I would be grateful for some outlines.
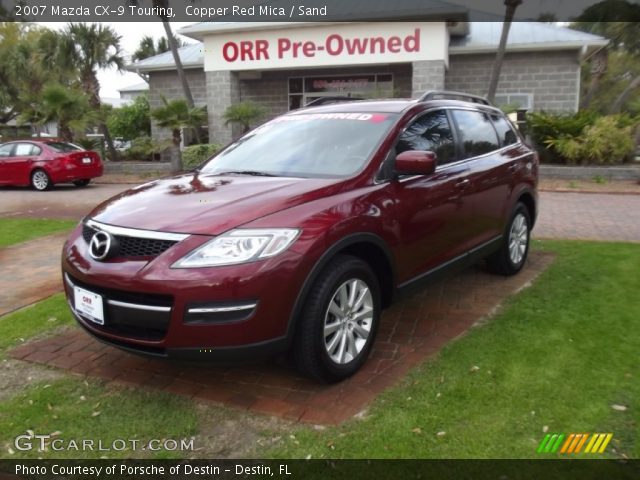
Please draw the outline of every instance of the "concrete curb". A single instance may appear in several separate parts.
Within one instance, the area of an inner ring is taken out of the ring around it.
[[[640,179],[640,165],[602,167],[590,166],[570,166],[548,165],[540,165],[540,175],[542,178],[579,179],[592,179],[595,177],[601,177],[607,180],[636,180]]]
[[[152,173],[158,172],[163,174],[166,173],[170,173],[171,169],[170,163],[166,162],[104,162],[104,172],[107,174],[129,174]]]

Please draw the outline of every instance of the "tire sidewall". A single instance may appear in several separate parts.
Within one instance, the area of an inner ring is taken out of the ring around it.
[[[364,364],[370,352],[375,339],[380,319],[381,309],[380,287],[376,278],[372,271],[365,263],[355,259],[352,263],[348,263],[343,270],[335,276],[330,287],[323,292],[315,317],[314,328],[315,351],[329,380],[339,380],[352,375]],[[343,365],[335,363],[329,356],[324,343],[324,327],[325,317],[329,304],[340,285],[352,278],[364,281],[370,290],[372,295],[374,307],[371,330],[366,344],[358,356],[350,362]]]

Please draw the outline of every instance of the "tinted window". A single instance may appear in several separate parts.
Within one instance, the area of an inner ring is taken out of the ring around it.
[[[504,146],[513,144],[517,142],[517,136],[512,127],[510,123],[505,117],[497,115],[492,115],[491,118],[498,135],[501,145]]]
[[[464,158],[472,157],[484,154],[499,149],[499,145],[496,133],[487,115],[478,111],[454,110],[452,112],[456,121],[464,151]]]
[[[455,146],[450,126],[445,111],[429,112],[412,123],[401,135],[396,148],[396,153],[400,153],[404,151],[415,150],[432,151],[436,153],[438,164],[445,164],[455,160]]]
[[[0,157],[9,157],[14,146],[14,144],[7,144],[5,145],[1,145],[0,148]]]
[[[278,176],[339,178],[351,175],[358,171],[366,164],[380,142],[397,119],[397,115],[389,114],[367,113],[306,113],[283,116],[275,119],[249,133],[232,144],[206,164],[201,170],[206,173],[221,174],[228,172],[260,172]]]
[[[65,153],[83,150],[79,147],[69,143],[59,142],[47,142],[47,145],[54,150],[58,152]]]

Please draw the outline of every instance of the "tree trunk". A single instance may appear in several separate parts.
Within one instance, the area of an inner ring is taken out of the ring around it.
[[[171,52],[175,63],[177,72],[183,91],[187,103],[190,109],[194,108],[195,104],[193,98],[178,51],[178,47],[169,22],[165,16],[160,16]],[[200,128],[194,128],[194,133],[198,144],[202,143],[201,142]],[[159,6],[163,6],[166,2],[166,0],[154,0],[154,5]]]
[[[619,113],[630,94],[637,88],[640,87],[640,74],[633,79],[625,89],[618,97],[610,109],[610,113]]]
[[[592,60],[591,75],[591,81],[587,92],[580,102],[580,109],[585,109],[589,108],[590,104],[598,89],[601,81],[607,70],[607,50],[603,48],[593,56]]]
[[[92,108],[97,112],[99,112],[101,105],[99,94],[99,82],[97,79],[96,75],[93,71],[88,73],[82,83],[85,91],[89,96],[89,102]],[[99,128],[104,137],[111,160],[115,162],[119,161],[119,154],[115,147],[107,126],[103,119],[101,117],[99,124]]]
[[[517,6],[521,4],[523,0],[505,0],[506,9],[500,41],[494,62],[490,79],[487,98],[491,104],[494,102],[506,48],[510,28]]]
[[[59,122],[58,127],[58,133],[60,137],[63,141],[71,143],[72,141],[73,143],[73,134],[71,130],[66,122]]]
[[[172,129],[172,142],[175,150],[175,154],[171,158],[171,169],[172,173],[177,173],[183,170],[182,158],[180,146],[181,140],[181,134],[180,129]]]

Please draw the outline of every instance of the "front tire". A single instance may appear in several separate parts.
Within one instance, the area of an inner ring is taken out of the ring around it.
[[[44,191],[48,189],[52,186],[52,183],[49,176],[45,171],[41,169],[36,169],[38,170],[33,171],[31,175],[31,185],[35,190],[40,191]]]
[[[490,270],[495,273],[507,276],[515,275],[524,267],[528,254],[530,242],[531,218],[528,210],[524,204],[518,203],[511,216],[504,235],[502,244],[499,250],[487,258],[487,264]]]
[[[293,352],[296,365],[303,374],[325,382],[337,382],[349,377],[358,371],[369,355],[378,327],[381,308],[381,299],[379,283],[375,275],[367,263],[355,257],[344,255],[340,255],[333,259],[322,272],[312,286],[306,300],[302,315],[298,322]]]

